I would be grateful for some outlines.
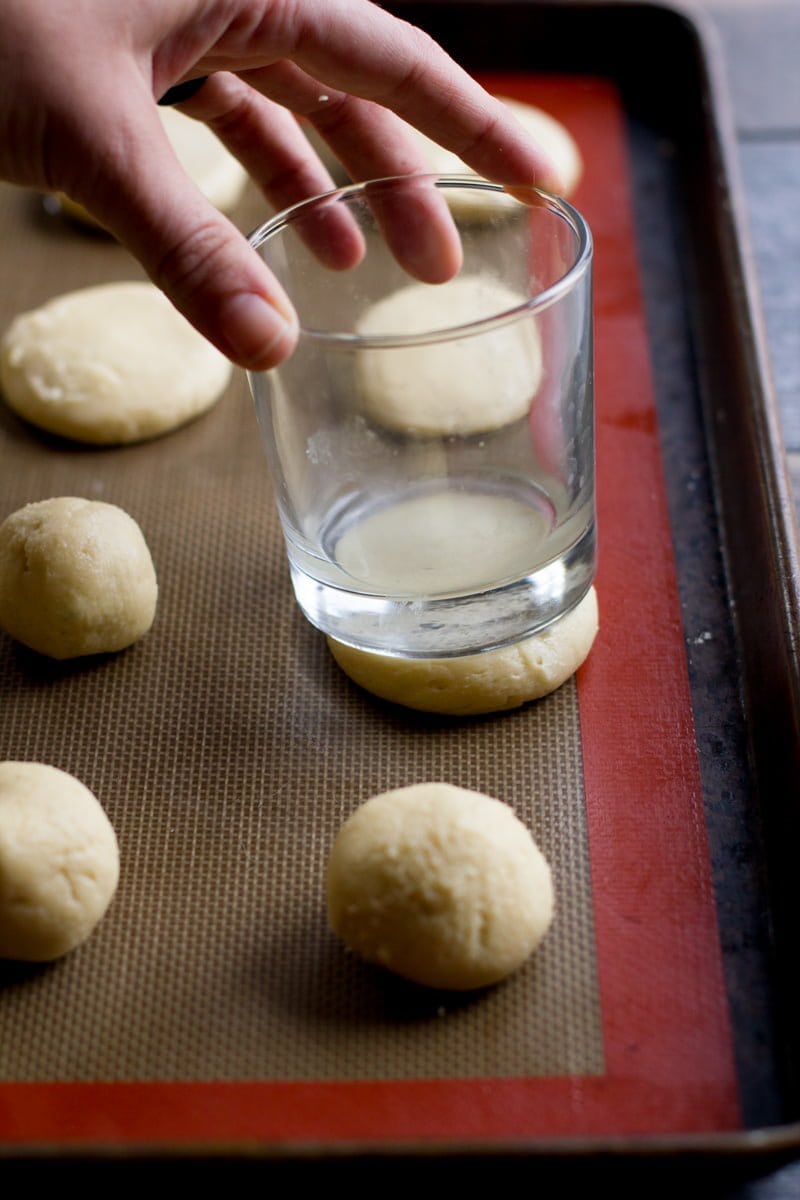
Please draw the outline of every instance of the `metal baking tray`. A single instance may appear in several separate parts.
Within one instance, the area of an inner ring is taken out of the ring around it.
[[[218,1078],[202,1122],[206,1135],[152,1139],[146,1122],[121,1140],[114,1125],[92,1137],[5,1138],[21,1088],[0,1086],[0,1158],[5,1169],[116,1168],[234,1178],[332,1177],[446,1180],[526,1178],[563,1183],[571,1179],[670,1180],[686,1170],[711,1182],[754,1176],[800,1154],[800,981],[795,950],[798,901],[794,860],[800,825],[791,783],[800,777],[796,531],[745,226],[729,110],[716,46],[709,29],[677,4],[455,0],[408,3],[386,5],[429,31],[465,66],[494,87],[531,78],[545,95],[569,96],[570,81],[617,94],[628,167],[619,184],[631,206],[646,333],[645,346],[657,414],[656,439],[667,515],[662,550],[674,565],[678,641],[684,650],[690,723],[664,733],[660,747],[692,737],[700,788],[702,880],[713,892],[714,932],[730,1035],[739,1116],[719,1121],[602,1121],[602,1091],[593,1128],[544,1121],[536,1134],[519,1127],[426,1136],[396,1136],[326,1136],[324,1122],[302,1137],[233,1134],[222,1116],[215,1136],[214,1105],[222,1115],[231,1081]],[[197,459],[197,482],[223,418],[211,414],[202,430],[175,435]],[[178,441],[132,450],[125,460],[164,476]],[[17,662],[29,693],[50,686],[58,702],[62,675]],[[686,845],[678,827],[642,844],[642,855]],[[87,737],[103,738],[84,689],[72,692],[70,720],[86,701]],[[614,602],[629,606],[632,638],[636,636],[636,570],[627,593],[615,584]],[[408,727],[386,712],[390,737],[428,737],[430,726]],[[80,469],[101,479],[104,454],[81,454]],[[313,652],[303,679],[320,714],[327,698],[315,692]],[[580,697],[586,709],[599,706],[597,670]],[[670,878],[696,873],[697,864],[677,857]],[[28,444],[13,424],[9,453],[27,454]],[[255,1107],[266,1100],[255,1079],[250,1099],[235,1102]],[[20,975],[8,971],[1,979],[6,992],[18,990]],[[102,1081],[92,1103],[117,1102]],[[103,277],[131,270],[103,258]],[[360,713],[359,700],[348,695],[342,718]],[[42,486],[44,476],[27,467],[26,487]],[[256,738],[255,725],[239,713],[244,738]],[[180,540],[167,532],[161,540],[179,558]],[[208,532],[214,546],[225,537],[224,520]],[[279,573],[282,552],[275,541],[269,568]],[[191,520],[191,506],[180,502],[174,520]],[[259,545],[256,525],[245,531],[249,550]],[[614,742],[604,752],[613,785]],[[176,800],[168,818],[175,823],[185,814]],[[369,762],[360,768],[370,782],[378,776]],[[596,883],[605,865],[590,857]],[[7,688],[2,703],[8,716],[14,701]],[[408,1105],[427,1101],[411,1087]],[[612,428],[599,441],[614,449]],[[217,562],[213,547],[199,567]],[[224,673],[222,649],[212,664]],[[309,1083],[308,1107],[319,1101]],[[180,714],[180,679],[173,695]],[[180,770],[171,779],[180,796]],[[51,237],[42,218],[39,236]]]

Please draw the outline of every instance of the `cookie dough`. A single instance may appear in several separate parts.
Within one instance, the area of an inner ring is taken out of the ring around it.
[[[223,393],[231,376],[232,364],[178,313],[158,288],[148,282],[127,282],[94,286],[61,295],[41,307],[16,316],[0,341],[0,385],[9,406],[22,418],[51,433],[82,442],[108,445],[130,443],[167,433],[209,409]]]
[[[118,885],[119,855],[116,833],[98,800],[84,784],[66,772],[39,762],[0,762],[0,957],[28,961],[49,961],[69,953],[88,938],[107,911]]]
[[[495,983],[519,968],[541,942],[551,923],[554,899],[550,868],[532,836],[508,805],[488,796],[438,781],[388,791],[367,801],[341,826],[330,852],[326,879],[328,916],[331,928],[356,954],[417,983],[435,988],[469,990]]]
[[[460,340],[359,350],[355,365],[357,384],[365,414],[385,427],[417,436],[467,436],[502,427],[526,416],[542,378],[542,354],[535,318],[528,316]],[[357,323],[357,333],[366,336],[419,333],[462,326],[524,305],[526,298],[487,275],[462,275],[443,285],[408,284],[371,306]]]
[[[518,643],[492,651],[457,658],[403,659],[353,648],[329,637],[328,646],[341,669],[359,686],[385,700],[417,710],[455,716],[468,716],[508,710],[548,695],[570,678],[588,656],[598,631],[598,603],[595,589],[591,588],[585,597],[572,611],[544,630]]]
[[[32,503],[9,515],[0,525],[0,627],[18,641],[44,655],[59,659],[122,650],[149,631],[156,611],[158,586],[151,556],[140,527],[124,510],[110,503],[61,496]]]
[[[249,176],[244,168],[222,143],[209,127],[174,108],[162,107],[157,110],[170,143],[185,171],[211,203],[225,213],[233,212],[241,197]],[[57,193],[58,204],[69,217],[84,224],[96,227],[99,223],[83,206],[63,193]]]

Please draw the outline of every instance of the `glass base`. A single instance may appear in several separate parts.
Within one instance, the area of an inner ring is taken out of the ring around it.
[[[531,636],[556,621],[580,602],[593,583],[595,570],[595,529],[591,523],[578,541],[557,558],[520,579],[498,588],[465,595],[431,599],[396,599],[343,589],[307,576],[296,563],[289,563],[296,600],[307,619],[324,633],[356,648],[407,658],[455,657],[499,648]]]

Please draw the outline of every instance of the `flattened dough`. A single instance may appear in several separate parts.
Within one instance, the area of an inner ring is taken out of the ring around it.
[[[326,885],[329,924],[335,933],[358,955],[417,983],[435,988],[469,990],[495,983],[519,968],[543,940],[553,916],[553,891],[550,868],[530,833],[508,805],[483,794],[439,782],[411,785],[376,796],[359,807],[339,830],[329,856]]]
[[[132,443],[169,432],[210,408],[219,399],[231,378],[231,363],[184,319],[156,287],[148,282],[128,282],[95,286],[64,294],[14,319],[0,342],[0,381],[7,404],[24,419],[53,434],[96,445]]]
[[[119,855],[116,834],[99,801],[85,785],[66,772],[42,763],[0,761],[0,957],[28,961],[48,961],[69,953],[88,938],[107,911],[118,885]]]
[[[211,203],[225,213],[231,213],[238,203],[248,179],[246,170],[206,125],[171,107],[159,107],[157,111],[169,140],[185,171]],[[82,205],[62,193],[57,193],[58,201],[65,214],[86,225],[97,226],[98,222]]]
[[[59,497],[31,503],[8,516],[0,526],[0,628],[31,649],[56,659],[119,651],[139,639],[150,629],[155,615],[158,589],[152,558],[140,527],[124,510],[112,504],[71,497]]]
[[[388,347],[361,350],[356,357],[357,384],[365,413],[382,426],[418,436],[466,436],[500,428],[526,415],[542,379],[541,345],[534,317],[526,316],[478,335],[450,341],[394,348]],[[361,335],[415,334],[463,325],[518,308],[526,298],[488,276],[462,275],[443,285],[408,284],[371,306],[356,325]]]
[[[595,589],[591,588],[582,601],[569,613],[543,631],[513,645],[484,653],[454,658],[403,659],[352,648],[329,636],[328,645],[340,668],[359,686],[383,699],[417,710],[457,716],[475,715],[508,710],[548,695],[573,675],[588,656],[598,631],[598,603]]]

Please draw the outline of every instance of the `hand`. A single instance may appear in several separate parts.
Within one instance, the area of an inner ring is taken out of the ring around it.
[[[396,117],[400,116],[454,152],[481,175],[508,184],[559,187],[552,165],[500,102],[491,98],[426,35],[366,0],[28,0],[4,0],[0,6],[0,127],[6,131],[0,149],[0,177],[21,185],[64,192],[82,204],[131,251],[181,312],[234,362],[251,369],[269,369],[291,352],[296,339],[296,317],[286,296],[238,230],[200,194],[177,161],[158,118],[156,100],[179,81],[207,74],[211,77],[181,109],[208,124],[241,161],[276,210],[333,186],[292,113],[307,117],[355,179],[424,171],[426,162]]]

